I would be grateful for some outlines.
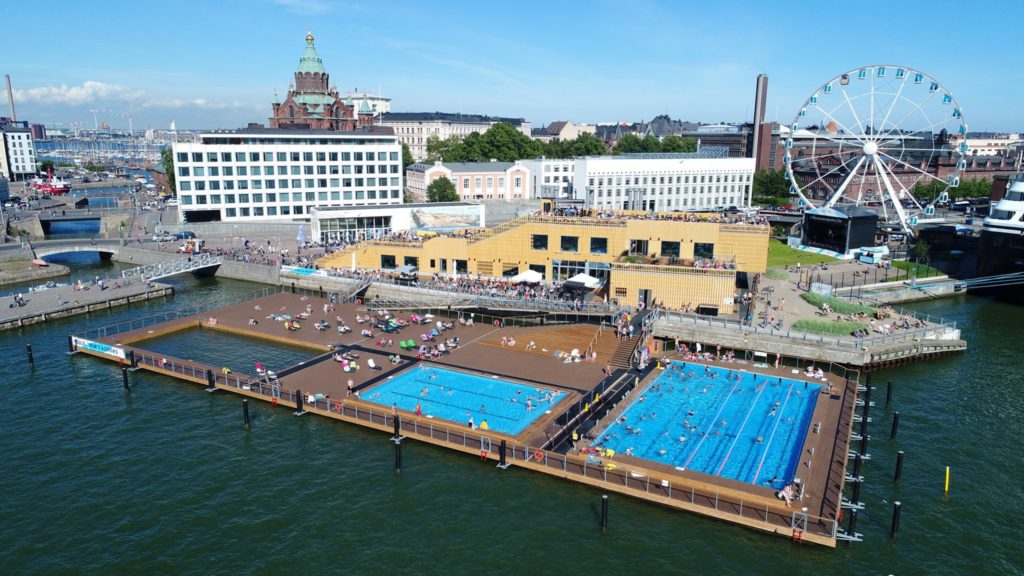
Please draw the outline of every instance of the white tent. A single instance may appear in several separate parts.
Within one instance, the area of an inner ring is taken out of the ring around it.
[[[543,274],[535,270],[529,269],[512,277],[511,280],[514,283],[540,283],[543,279]]]
[[[601,281],[591,276],[584,273],[580,273],[570,278],[566,282],[566,284],[580,285],[581,286],[588,289],[595,289],[601,287]]]

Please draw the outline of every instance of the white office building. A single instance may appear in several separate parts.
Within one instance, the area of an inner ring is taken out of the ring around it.
[[[12,181],[21,181],[35,175],[38,169],[31,132],[27,127],[5,126],[2,130],[3,139],[2,143],[3,147],[0,153],[0,176]]]
[[[357,131],[335,131],[250,128],[239,130],[202,133],[196,143],[186,142],[173,144],[179,204],[179,222],[230,221],[268,221],[307,220],[313,207],[346,206],[376,206],[402,203],[403,181],[401,147],[391,130],[374,127]]]
[[[573,181],[575,165],[575,160],[571,158],[567,159],[554,159],[543,157],[531,160],[525,160],[521,162],[529,171],[530,187],[534,198],[549,198],[566,199],[573,198]]]
[[[586,208],[620,210],[668,211],[703,211],[733,207],[744,208],[750,206],[755,159],[751,158],[702,157],[702,152],[671,154],[627,154],[619,156],[597,156],[576,158],[574,170],[575,198],[584,200]]]

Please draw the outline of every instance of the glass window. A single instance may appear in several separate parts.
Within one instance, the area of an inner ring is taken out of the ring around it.
[[[537,250],[548,250],[548,236],[540,234],[533,234],[531,237],[531,245],[532,249]]]
[[[277,161],[280,162],[286,162],[287,160],[287,153],[283,152],[277,152],[276,157]]]
[[[178,153],[177,156],[177,161],[180,162],[188,162],[188,154],[186,153]]]
[[[594,237],[590,239],[590,252],[593,254],[607,254],[607,245],[608,243],[607,238]]]
[[[382,254],[380,267],[383,269],[392,269],[396,268],[396,257],[393,255]]]
[[[181,204],[186,205],[191,205],[193,202],[193,198],[190,196],[181,196],[180,199]]]
[[[237,215],[237,209],[232,207],[233,208],[226,208],[225,213],[226,217],[236,217]]]
[[[661,241],[661,250],[660,254],[662,257],[677,258],[680,256],[680,242],[676,241]]]
[[[714,243],[701,243],[694,243],[694,259],[714,259]]]
[[[561,251],[568,252],[578,252],[579,246],[579,238],[576,236],[561,236],[560,245]]]

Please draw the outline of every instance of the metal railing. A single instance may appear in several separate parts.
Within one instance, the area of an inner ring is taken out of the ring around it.
[[[142,318],[129,320],[109,325],[91,329],[75,335],[86,339],[95,340],[121,333],[136,330],[164,322],[204,313],[215,308],[232,305],[286,291],[286,288],[279,286],[273,286],[237,297],[229,298],[218,298],[206,303],[184,308],[177,308],[154,315]]]
[[[190,272],[222,264],[224,258],[208,253],[199,253],[188,257],[141,266],[123,271],[122,278],[139,277],[145,280],[154,280],[182,273]]]
[[[797,331],[776,329],[772,326],[760,327],[756,324],[745,324],[737,320],[704,316],[674,311],[665,311],[664,316],[660,321],[663,327],[674,322],[685,325],[690,324],[701,327],[726,329],[753,335],[762,335],[806,342],[832,345],[856,349],[862,349],[866,347],[877,347],[920,340],[940,340],[949,335],[955,330],[955,325],[940,324],[922,328],[905,329],[888,334],[875,334],[861,338],[852,337],[844,338]]]
[[[684,507],[712,510],[720,517],[762,522],[768,527],[793,529],[832,539],[836,537],[838,524],[835,520],[785,508],[781,502],[776,504],[767,498],[663,473],[657,473],[618,461],[556,453],[505,438],[507,462],[522,466],[539,467],[564,478],[581,479],[638,497],[653,496],[667,499]],[[430,419],[398,416],[400,433],[404,436],[424,440],[465,451],[478,452],[484,459],[497,460],[503,438],[460,427],[447,426]],[[385,409],[379,409],[360,401],[319,398],[304,398],[304,408],[311,408],[385,428],[394,426],[396,416]],[[272,396],[269,383],[258,383],[248,391],[264,396]],[[293,401],[296,392],[281,388],[277,397]]]

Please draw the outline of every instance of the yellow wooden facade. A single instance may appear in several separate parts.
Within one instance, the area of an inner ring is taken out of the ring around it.
[[[766,270],[769,233],[768,227],[668,220],[529,217],[519,218],[471,237],[433,237],[418,243],[368,241],[318,260],[320,267],[375,269],[414,264],[421,273],[465,273],[499,277],[513,275],[531,268],[543,273],[546,279],[565,280],[579,271],[607,279],[607,298],[629,305],[657,302],[671,308],[710,306],[725,314],[731,313],[737,271],[752,276]],[[694,260],[735,265],[734,269],[710,269],[693,266]]]

